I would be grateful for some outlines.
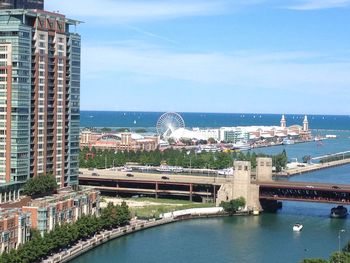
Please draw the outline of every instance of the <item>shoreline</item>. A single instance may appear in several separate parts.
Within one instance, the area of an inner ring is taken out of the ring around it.
[[[152,228],[159,226],[187,220],[206,218],[214,218],[225,217],[230,216],[226,213],[221,213],[214,214],[207,214],[189,215],[181,216],[174,218],[168,218],[144,220],[132,220],[130,224],[126,226],[110,230],[104,231],[85,241],[81,241],[70,248],[53,255],[40,262],[42,263],[64,263],[69,262],[74,259],[97,247],[117,238],[134,233],[147,229]],[[237,216],[253,216],[247,212],[239,212],[234,215]]]

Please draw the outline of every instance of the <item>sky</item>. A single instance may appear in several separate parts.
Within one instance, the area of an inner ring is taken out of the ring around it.
[[[81,110],[208,112],[249,113],[349,114],[350,96],[350,0],[168,0],[46,0],[46,10],[60,12],[70,18],[85,22],[70,31],[76,30],[82,37]]]

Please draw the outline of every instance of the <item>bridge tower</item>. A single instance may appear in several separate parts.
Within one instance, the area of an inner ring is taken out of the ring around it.
[[[272,160],[271,158],[259,157],[256,160],[257,164],[256,169],[256,179],[257,181],[266,182],[271,182],[272,180]]]
[[[235,168],[233,179],[231,182],[223,184],[220,188],[218,192],[218,196],[216,202],[217,206],[223,201],[225,202],[242,197],[246,200],[246,209],[251,210],[261,210],[259,198],[259,186],[251,183],[251,163],[246,161],[234,161],[234,170]]]

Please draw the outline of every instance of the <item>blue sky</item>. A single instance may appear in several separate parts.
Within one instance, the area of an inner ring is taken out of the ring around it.
[[[174,0],[46,0],[46,9],[52,11],[57,10],[71,18],[85,21],[77,29],[83,38],[82,65],[81,110],[93,110],[209,112],[303,113],[312,114],[350,114],[350,35],[349,31],[350,19],[350,0]]]

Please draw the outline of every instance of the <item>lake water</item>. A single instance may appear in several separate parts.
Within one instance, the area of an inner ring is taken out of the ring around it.
[[[342,246],[350,239],[350,221],[346,219],[332,219],[328,217],[332,205],[324,204],[293,202],[284,202],[282,210],[275,214],[266,214],[256,217],[241,217],[202,219],[181,222],[150,229],[117,239],[101,246],[72,261],[72,263],[122,262],[135,263],[143,262],[148,263],[164,263],[199,262],[204,263],[220,262],[294,263],[308,257],[321,257],[328,258],[329,254],[338,249],[338,232],[340,228],[348,230],[342,234],[341,242]],[[294,181],[341,183],[350,184],[350,165],[338,167],[297,176],[288,180]],[[302,233],[294,233],[291,228],[295,222],[301,222],[304,226]]]

